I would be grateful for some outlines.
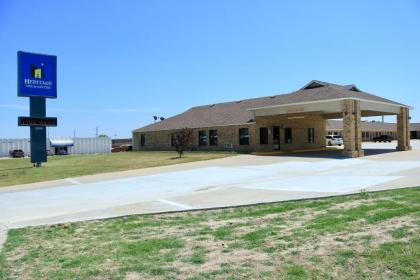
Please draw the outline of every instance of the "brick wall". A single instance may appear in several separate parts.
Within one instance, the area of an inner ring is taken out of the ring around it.
[[[307,115],[302,118],[291,119],[286,117],[274,116],[256,118],[256,123],[247,124],[194,129],[194,135],[192,149],[208,151],[213,150],[231,150],[243,152],[262,151],[271,151],[275,149],[273,142],[273,126],[279,126],[280,132],[280,150],[289,150],[325,147],[326,143],[325,137],[326,135],[326,122],[321,116],[313,115]],[[136,150],[172,150],[171,141],[171,134],[175,132],[173,129],[166,131],[161,131],[138,133],[133,133],[133,148]],[[239,128],[249,128],[249,145],[239,145]],[[268,127],[268,144],[260,144],[260,127]],[[209,145],[210,141],[209,136],[209,130],[217,130],[218,140],[218,146]],[[207,145],[203,146],[199,146],[198,133],[202,130],[206,131],[207,139]],[[292,143],[285,143],[284,129],[288,127],[292,128]],[[314,143],[308,143],[308,128],[315,128],[315,133]],[[141,148],[140,141],[141,134],[145,134],[145,146]],[[227,146],[232,145],[232,148],[227,148]]]

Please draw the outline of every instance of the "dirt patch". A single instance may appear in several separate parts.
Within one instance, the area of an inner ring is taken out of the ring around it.
[[[343,249],[351,249],[359,253],[363,253],[367,246],[372,249],[378,248],[380,244],[393,241],[395,240],[389,232],[394,229],[404,226],[413,226],[415,223],[415,218],[409,217],[397,217],[376,225],[360,225],[355,227],[363,226],[363,231],[349,232],[329,234],[308,241],[287,250],[278,253],[285,256],[290,254],[294,251],[298,251],[303,258],[309,258],[314,255],[324,257],[328,257],[338,250]],[[368,245],[366,239],[367,235],[369,237]],[[406,240],[408,238],[401,238],[400,241]]]
[[[257,250],[250,250],[242,248],[237,248],[230,250],[230,242],[228,242],[212,239],[200,241],[190,237],[185,237],[187,246],[181,253],[177,255],[177,261],[170,266],[180,271],[182,276],[178,275],[179,279],[187,279],[191,275],[199,273],[207,273],[219,270],[225,265],[228,264],[233,268],[237,268],[247,264],[252,264],[254,273],[257,273],[269,271],[273,271],[273,268],[264,264],[271,260],[271,256],[264,252]],[[197,249],[198,247],[205,252],[203,264],[195,264],[188,261]]]
[[[125,278],[123,279],[128,280],[141,280],[142,278],[141,274],[140,274],[136,272],[128,272],[125,276]]]
[[[353,208],[357,207],[361,205],[370,205],[374,203],[376,201],[373,199],[358,199],[360,200],[355,200],[347,202],[344,202],[333,205],[327,209],[329,210],[346,209]]]
[[[394,241],[394,239],[389,232],[392,230],[405,226],[410,226],[408,227],[414,226],[415,228],[416,219],[409,216],[403,217],[396,217],[375,225],[366,226],[365,231],[369,233],[372,237],[370,244],[373,248],[377,248],[380,244],[391,241]],[[354,237],[361,237],[367,234],[362,232],[358,232],[351,235]],[[398,241],[406,241],[408,238],[402,238]]]

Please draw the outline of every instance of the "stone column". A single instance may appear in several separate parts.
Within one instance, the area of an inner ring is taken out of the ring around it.
[[[397,135],[398,143],[397,150],[400,151],[404,151],[411,150],[410,142],[410,138],[409,117],[409,109],[406,107],[400,107],[400,112],[397,116]]]
[[[343,124],[343,136],[344,146],[343,155],[354,158],[355,157],[360,157],[364,156],[364,152],[362,149],[362,145],[361,116],[360,103],[356,100],[342,100]]]

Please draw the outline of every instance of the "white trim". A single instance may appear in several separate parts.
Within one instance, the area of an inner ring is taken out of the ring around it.
[[[328,102],[340,101],[347,100],[354,100],[373,103],[382,104],[397,107],[406,107],[410,109],[414,109],[415,108],[405,105],[401,105],[384,102],[380,101],[376,101],[370,100],[351,97],[347,98],[328,99],[312,101],[300,102],[285,104],[276,105],[260,107],[252,108],[246,110],[251,111],[253,111],[263,109],[277,108],[290,106],[299,105],[319,103]]]

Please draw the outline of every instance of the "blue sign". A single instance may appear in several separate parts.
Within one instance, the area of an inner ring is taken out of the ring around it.
[[[19,51],[18,54],[18,96],[23,97],[36,97],[57,98],[57,57],[52,55],[47,55],[30,53]]]

